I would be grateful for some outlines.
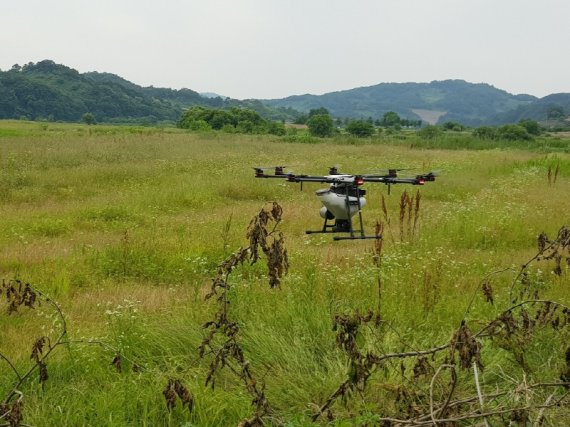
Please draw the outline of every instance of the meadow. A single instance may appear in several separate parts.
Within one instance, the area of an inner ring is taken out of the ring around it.
[[[176,129],[0,121],[0,277],[5,281],[0,298],[0,402],[0,425],[9,425],[15,402],[19,402],[23,424],[36,426],[79,425],[93,426],[362,425],[568,425],[569,416],[567,390],[570,379],[570,271],[570,238],[555,240],[563,226],[570,227],[570,138],[544,137],[523,144],[482,142],[459,135],[429,142],[405,132],[361,140],[344,136],[318,140],[300,135],[278,136],[187,132]],[[390,167],[442,171],[436,182],[420,186],[393,185],[390,196],[383,184],[366,184],[368,204],[363,212],[366,228],[373,233],[377,222],[384,229],[381,245],[370,240],[333,242],[330,235],[306,235],[304,230],[322,227],[314,192],[323,184],[295,184],[254,178],[253,167],[279,164],[299,173],[325,174],[333,164],[350,173],[369,173]],[[252,243],[245,236],[251,220],[263,209],[271,210],[276,201],[284,211],[276,229],[283,234],[289,266],[278,287],[270,287],[264,258],[254,263],[243,253],[245,262],[225,270],[219,266]],[[40,292],[33,309],[22,304],[11,312],[6,288],[16,279]],[[205,299],[217,282],[216,298]]]

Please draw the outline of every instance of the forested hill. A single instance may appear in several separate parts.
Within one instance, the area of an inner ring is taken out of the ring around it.
[[[305,112],[322,107],[326,108],[335,116],[347,117],[377,118],[389,111],[394,111],[405,118],[424,119],[430,116],[441,121],[455,121],[469,125],[480,125],[495,121],[498,115],[532,104],[538,98],[528,95],[514,95],[487,84],[474,84],[459,80],[446,80],[427,83],[382,83],[377,85],[329,93],[322,95],[303,95],[264,101],[269,105],[277,107],[288,107]]]
[[[254,100],[241,101],[229,99],[203,97],[198,93],[189,89],[174,90],[166,88],[142,87],[113,74],[92,72],[80,73],[76,70],[49,60],[45,60],[37,63],[30,63],[21,67],[15,66],[9,71],[0,71],[0,119],[13,118],[42,119],[68,121],[79,121],[84,114],[90,112],[98,122],[143,122],[154,123],[162,121],[175,121],[179,119],[184,108],[195,105],[224,108],[234,106],[252,108],[267,118],[280,119],[294,119],[297,113],[282,109],[274,109]]]
[[[242,107],[253,109],[266,119],[294,121],[302,114],[324,106],[336,118],[381,118],[386,112],[394,111],[402,117],[431,123],[451,121],[473,126],[515,123],[522,119],[545,120],[549,118],[564,118],[570,115],[570,93],[555,94],[539,99],[530,95],[514,95],[487,84],[474,84],[459,80],[434,81],[430,83],[387,83],[319,95],[303,95],[271,100],[236,100],[227,98],[204,96],[190,89],[175,90],[166,88],[142,87],[113,74],[94,72],[83,73],[50,60],[45,60],[0,72],[0,119],[23,118],[37,120],[79,121],[85,113],[91,113],[97,122],[119,122],[152,123],[177,121],[185,108],[196,105],[214,108]]]

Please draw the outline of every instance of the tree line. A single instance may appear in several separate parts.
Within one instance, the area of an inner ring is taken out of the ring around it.
[[[260,134],[265,134],[284,135],[286,132],[284,124],[281,122],[265,119],[260,114],[253,110],[248,108],[244,108],[232,107],[226,110],[208,108],[200,106],[195,106],[184,111],[177,123],[177,127],[197,131],[202,131],[217,130],[229,133]]]

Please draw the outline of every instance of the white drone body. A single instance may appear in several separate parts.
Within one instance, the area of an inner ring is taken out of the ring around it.
[[[328,189],[323,189],[316,191],[316,195],[323,205],[320,210],[320,216],[325,219],[331,219],[335,218],[341,220],[348,220],[366,205],[366,200],[363,196],[358,197],[349,193],[348,198],[346,195],[346,187],[341,187],[335,186],[334,184]],[[365,191],[359,190],[360,195]],[[343,188],[343,191],[339,189]]]

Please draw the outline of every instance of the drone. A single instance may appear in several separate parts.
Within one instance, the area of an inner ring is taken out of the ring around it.
[[[317,190],[315,194],[323,205],[320,209],[320,216],[325,220],[321,230],[307,230],[305,234],[328,233],[347,233],[347,235],[333,237],[333,240],[380,239],[381,235],[366,235],[364,230],[362,214],[362,209],[366,204],[366,190],[360,188],[366,183],[383,183],[387,185],[389,194],[392,185],[400,184],[423,185],[427,182],[434,182],[438,173],[430,172],[409,177],[399,177],[398,172],[405,169],[388,169],[385,173],[371,174],[348,174],[340,173],[337,167],[331,167],[328,174],[323,176],[309,175],[301,175],[285,172],[286,166],[278,166],[274,167],[254,167],[256,178],[270,178],[283,179],[288,182],[301,183],[301,188],[304,182],[330,183],[329,188]],[[355,229],[352,218],[358,213],[359,228]],[[269,169],[274,172],[266,173]]]

